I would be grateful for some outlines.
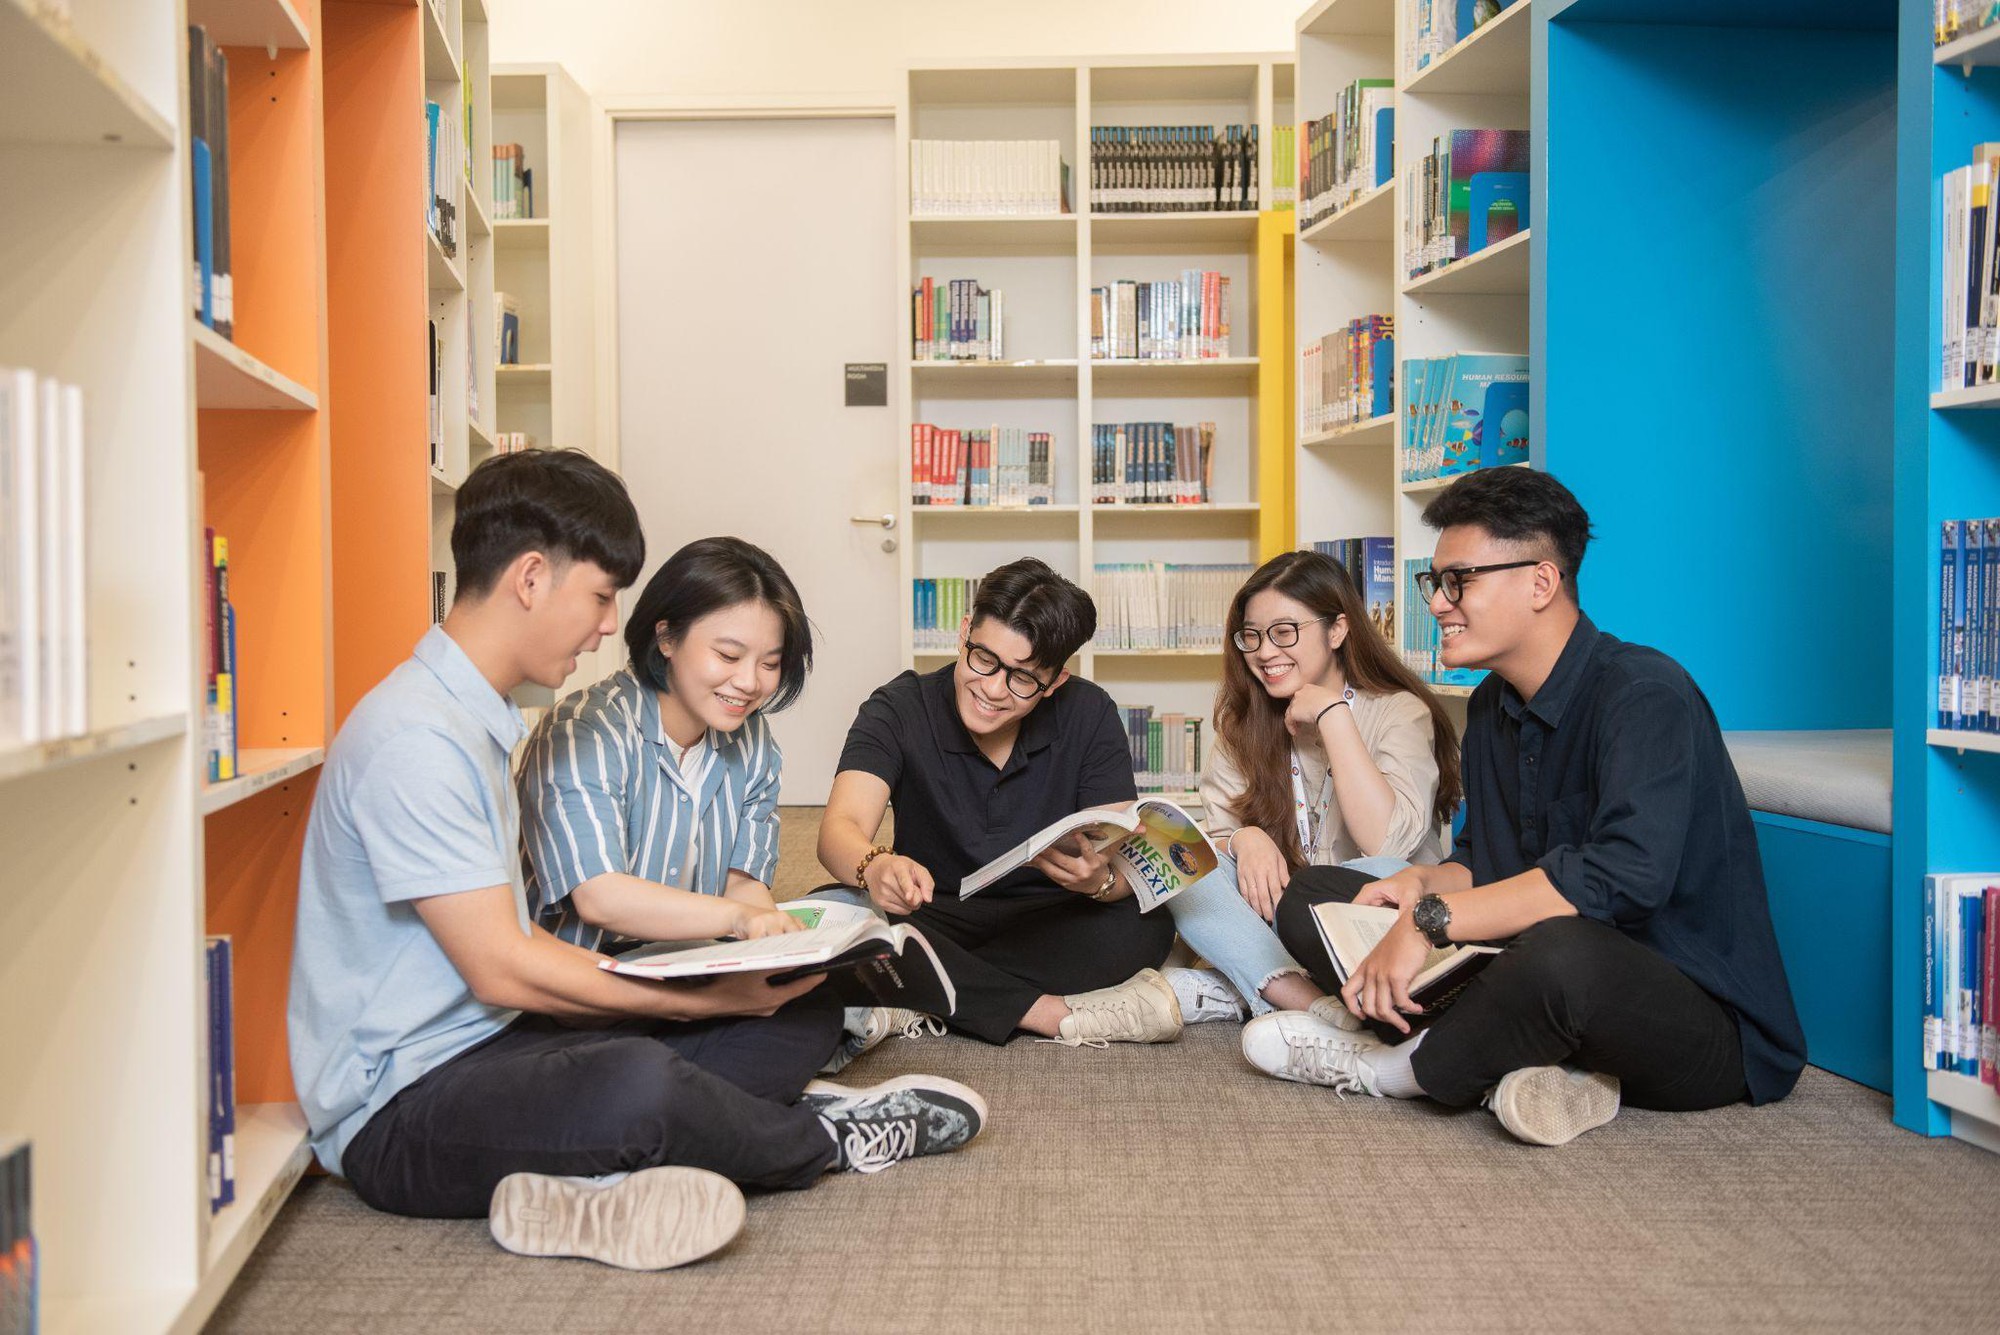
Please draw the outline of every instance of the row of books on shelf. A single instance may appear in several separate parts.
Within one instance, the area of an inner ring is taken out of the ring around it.
[[[927,276],[912,290],[913,359],[919,361],[1002,360],[1005,354],[1002,327],[1004,300],[999,289],[986,289],[975,279],[938,280]]]
[[[1069,166],[1061,160],[1060,143],[1055,140],[1000,140],[990,141],[913,139],[910,144],[910,193],[912,214],[922,217],[975,216],[1045,216],[1069,213]]]
[[[537,448],[532,433],[517,431],[493,432],[491,437],[496,454],[509,454],[521,452]]]
[[[434,569],[431,573],[431,584],[433,624],[442,624],[449,609],[450,599],[449,595],[450,579],[446,571]]]
[[[967,615],[976,596],[979,580],[975,578],[932,577],[913,579],[912,624],[914,628],[914,647],[917,652],[957,652],[960,621]]]
[[[493,206],[493,215],[496,220],[518,220],[535,218],[533,197],[534,191],[532,169],[527,166],[524,147],[520,143],[494,144],[491,151]]]
[[[1945,520],[1941,524],[1937,728],[1954,731],[2000,733],[2000,518]]]
[[[236,1140],[237,1136],[233,985],[233,950],[230,936],[212,935],[206,938],[204,956],[208,1025],[208,1102],[207,1181],[211,1214],[235,1202],[237,1181]]]
[[[470,184],[470,82],[461,83],[467,103],[463,107],[427,100],[425,106],[427,146],[425,195],[427,228],[447,256],[458,255],[459,210],[457,184],[462,180]]]
[[[1469,257],[1530,227],[1530,138],[1527,130],[1455,129],[1434,138],[1431,152],[1407,165],[1405,178],[1404,249],[1406,276],[1413,279]]]
[[[1404,663],[1422,680],[1433,685],[1474,686],[1485,677],[1484,671],[1448,668],[1441,661],[1441,633],[1436,618],[1426,613],[1427,602],[1417,585],[1417,575],[1431,566],[1428,557],[1403,560],[1402,592],[1408,615],[1402,620],[1400,650]],[[1393,635],[1395,619],[1392,603],[1385,631]]]
[[[1364,422],[1393,413],[1395,350],[1393,315],[1380,314],[1359,317],[1301,349],[1299,389],[1302,434],[1321,432]]]
[[[2000,206],[2000,142],[1975,145],[1973,162],[1944,174],[1941,187],[1942,291],[1941,388],[1961,388],[1993,383],[2000,360]]]
[[[1148,213],[1253,211],[1258,208],[1259,140],[1257,125],[1093,126],[1090,135],[1090,206],[1093,213]]]
[[[2000,4],[1992,0],[1933,0],[1934,44],[1942,45],[1990,26],[2000,19]]]
[[[1302,227],[1308,227],[1350,205],[1356,198],[1391,180],[1394,168],[1394,83],[1388,78],[1357,79],[1339,92],[1333,112],[1299,126],[1298,174],[1304,193]]]
[[[1310,549],[1333,559],[1341,567],[1354,587],[1374,627],[1390,645],[1395,643],[1395,587],[1396,575],[1394,538],[1389,535],[1314,541]]]
[[[209,528],[204,530],[205,568],[203,660],[203,747],[206,778],[212,783],[234,779],[238,773],[238,707],[240,683],[237,670],[237,618],[229,592],[230,561],[228,539]]]
[[[1137,422],[1092,425],[1091,501],[1093,505],[1152,504],[1205,505],[1211,498],[1216,423],[1176,424],[1168,422]]]
[[[911,424],[912,504],[919,506],[986,508],[1023,508],[1053,504],[1053,433],[997,425],[983,428],[949,429],[926,423]]]
[[[496,290],[494,294],[495,352],[497,365],[517,365],[520,360],[520,339],[521,323],[520,304],[517,298],[508,293]]]
[[[1119,706],[1126,729],[1137,786],[1141,793],[1186,793],[1197,788],[1204,765],[1202,717],[1175,712],[1161,712],[1152,706]]]
[[[1457,45],[1519,0],[1405,0],[1405,69],[1414,73],[1441,59]]]
[[[1297,135],[1295,128],[1289,124],[1273,127],[1272,159],[1273,163],[1273,179],[1266,194],[1265,207],[1275,211],[1295,211],[1298,199],[1299,159],[1296,147]]]
[[[87,464],[83,390],[26,369],[0,370],[0,746],[31,744],[81,735],[89,731],[88,594],[86,515]]]
[[[1228,603],[1254,567],[1237,563],[1195,564],[1149,561],[1099,564],[1094,567],[1092,593],[1099,621],[1093,643],[1096,648],[1136,650],[1187,649],[1216,650],[1223,646],[1223,630]]]
[[[1516,354],[1462,352],[1441,357],[1404,359],[1405,408],[1399,444],[1399,476],[1404,483],[1453,476],[1479,469],[1528,462],[1530,445],[1528,357]]]
[[[33,1159],[31,1142],[0,1137],[0,1331],[33,1334],[39,1327],[39,1251],[33,1225]]]
[[[1925,877],[1923,1055],[1925,1067],[1974,1078],[2000,1091],[2000,1033],[1996,1033],[1996,975],[2000,975],[2000,890],[2000,874],[1935,874]]]
[[[1183,360],[1216,359],[1230,357],[1231,331],[1229,312],[1230,278],[1219,271],[1185,269],[1177,279],[1157,281],[1119,280],[1090,290],[1091,354],[1092,359]]]
[[[192,240],[193,311],[198,320],[226,338],[233,338],[233,266],[232,262],[228,117],[228,59],[200,24],[188,26],[188,93],[193,235]]]

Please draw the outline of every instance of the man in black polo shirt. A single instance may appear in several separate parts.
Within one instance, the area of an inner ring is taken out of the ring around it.
[[[1245,1055],[1270,1074],[1363,1092],[1470,1106],[1486,1095],[1505,1128],[1528,1143],[1560,1144],[1613,1118],[1621,1100],[1652,1109],[1689,1110],[1783,1098],[1799,1076],[1805,1047],[1772,928],[1752,821],[1710,705],[1688,674],[1664,654],[1602,634],[1579,608],[1576,579],[1591,529],[1577,498],[1546,473],[1498,468],[1460,479],[1427,506],[1424,522],[1441,531],[1431,570],[1418,578],[1441,629],[1444,664],[1492,671],[1471,697],[1464,746],[1466,821],[1449,860],[1367,884],[1332,867],[1280,901],[1279,935],[1330,992],[1337,981],[1311,922],[1310,904],[1340,897],[1399,908],[1398,921],[1340,990],[1351,1013],[1411,1035],[1409,984],[1434,944],[1510,940],[1508,947],[1424,1031],[1391,1046],[1299,1013],[1268,1016],[1245,1028]]]
[[[925,674],[904,672],[866,700],[846,740],[821,827],[818,859],[842,884],[863,888],[876,908],[923,931],[953,979],[959,1001],[950,1025],[991,1043],[1005,1043],[1020,1029],[1070,1044],[1175,1040],[1182,1026],[1179,1001],[1156,969],[1171,948],[1175,928],[1168,914],[1140,915],[1131,889],[1100,852],[1053,849],[969,899],[957,896],[961,879],[1053,821],[1087,807],[1130,802],[1137,798],[1127,736],[1111,698],[1093,682],[1073,677],[1062,666],[1094,633],[1097,615],[1087,594],[1040,561],[1025,558],[996,569],[980,581],[954,665]],[[873,842],[889,803],[896,810],[896,848]]]

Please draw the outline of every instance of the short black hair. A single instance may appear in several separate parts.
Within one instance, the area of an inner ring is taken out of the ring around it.
[[[1556,478],[1540,470],[1518,467],[1497,467],[1468,473],[1438,494],[1423,510],[1422,521],[1437,530],[1460,526],[1476,526],[1502,542],[1542,542],[1564,576],[1572,601],[1580,601],[1579,573],[1592,532],[1589,517],[1573,493]]]
[[[620,477],[582,451],[534,449],[490,457],[472,470],[458,491],[451,541],[459,598],[484,598],[516,557],[538,550],[555,562],[588,561],[611,575],[622,589],[635,582],[644,565],[645,545],[639,517]]]
[[[671,690],[667,662],[658,645],[656,627],[665,622],[671,640],[677,641],[695,621],[710,613],[745,602],[758,602],[772,609],[781,622],[783,633],[779,686],[764,709],[772,713],[794,702],[803,690],[813,662],[812,631],[795,586],[780,564],[764,550],[737,537],[712,537],[693,541],[676,552],[657,570],[638,597],[624,631],[632,670],[641,681],[663,691]]]
[[[980,580],[969,612],[972,625],[990,617],[1027,638],[1032,648],[1031,661],[1044,668],[1059,669],[1094,635],[1098,618],[1090,595],[1037,558],[1022,558],[991,571]]]

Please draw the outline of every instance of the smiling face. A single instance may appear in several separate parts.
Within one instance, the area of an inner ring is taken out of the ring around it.
[[[604,637],[618,630],[616,596],[620,586],[616,578],[590,561],[577,560],[555,565],[541,565],[525,574],[536,585],[528,593],[530,632],[524,639],[520,675],[526,680],[551,689],[559,689],[576,669],[579,656],[595,649]],[[524,559],[539,562],[538,554]]]
[[[1014,730],[1047,694],[1046,690],[1027,700],[1016,695],[1008,685],[1009,672],[1025,672],[1050,690],[1068,678],[1066,672],[1054,672],[1033,662],[1033,646],[1027,637],[998,621],[985,617],[975,624],[968,619],[961,624],[961,639],[974,647],[961,650],[954,671],[954,698],[961,721],[974,737],[993,737]],[[1000,666],[990,676],[976,672],[971,664],[979,649],[991,654]]]
[[[1428,608],[1438,622],[1441,636],[1440,659],[1447,668],[1498,669],[1534,635],[1536,612],[1549,601],[1546,586],[1551,566],[1522,566],[1514,569],[1483,572],[1465,579],[1458,603],[1448,602],[1441,589],[1431,600]],[[1500,541],[1476,525],[1447,527],[1440,535],[1431,567],[1439,572],[1532,560],[1544,555],[1535,544]]]
[[[1253,675],[1273,699],[1288,700],[1307,684],[1331,686],[1345,682],[1337,652],[1347,633],[1345,617],[1324,619],[1305,604],[1271,587],[1254,593],[1244,605],[1242,630],[1259,632],[1261,643],[1243,656]],[[1268,633],[1270,626],[1291,623],[1298,627],[1297,643],[1288,647],[1274,644]]]
[[[704,728],[726,733],[735,731],[779,688],[783,667],[784,627],[779,614],[762,601],[747,601],[724,607],[697,619],[678,636],[667,626],[660,651],[666,657],[669,688],[662,700],[663,719],[675,740],[687,745]]]

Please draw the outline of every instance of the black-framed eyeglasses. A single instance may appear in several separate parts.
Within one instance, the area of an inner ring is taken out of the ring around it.
[[[1448,603],[1455,604],[1460,600],[1467,579],[1481,574],[1540,565],[1541,561],[1528,560],[1479,566],[1449,568],[1442,571],[1427,569],[1416,574],[1417,587],[1426,602],[1431,601],[1441,590]]]
[[[1331,617],[1319,617],[1304,622],[1284,621],[1273,622],[1261,631],[1246,627],[1235,632],[1230,639],[1238,650],[1246,653],[1255,652],[1266,639],[1274,646],[1282,648],[1293,647],[1299,642],[1301,627],[1335,619]]]
[[[1049,685],[1025,669],[1007,667],[997,655],[985,647],[966,639],[962,643],[967,664],[975,674],[989,677],[1004,671],[1006,684],[1011,694],[1020,699],[1031,700],[1049,689]]]

